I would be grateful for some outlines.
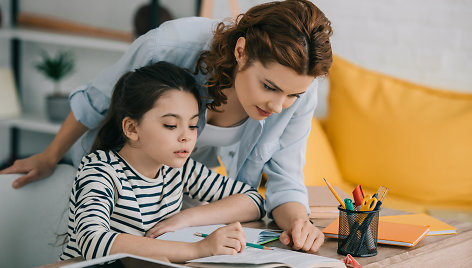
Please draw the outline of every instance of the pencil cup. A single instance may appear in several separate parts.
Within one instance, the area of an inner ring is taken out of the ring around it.
[[[349,254],[356,257],[364,257],[375,256],[377,252],[378,223],[379,219],[379,210],[367,211],[352,211],[344,209],[342,206],[338,206],[339,214],[339,233],[338,248],[337,252],[340,254],[345,255]]]

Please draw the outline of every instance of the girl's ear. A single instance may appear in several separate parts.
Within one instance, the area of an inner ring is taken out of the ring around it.
[[[125,117],[122,121],[122,127],[124,135],[130,140],[133,141],[138,141],[139,137],[137,128],[138,124],[135,120],[130,118],[131,117]]]
[[[239,37],[236,43],[234,50],[234,55],[237,62],[240,67],[244,67],[246,62],[245,46],[246,40],[244,37]]]

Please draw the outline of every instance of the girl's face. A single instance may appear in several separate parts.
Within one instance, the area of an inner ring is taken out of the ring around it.
[[[193,94],[184,91],[176,90],[169,90],[162,95],[155,103],[153,108],[144,114],[136,129],[138,139],[135,145],[139,147],[143,153],[143,157],[158,165],[163,164],[172,167],[181,167],[190,155],[195,145],[197,136],[198,108],[198,104]]]
[[[254,61],[250,66],[243,70],[241,69],[245,64],[244,47],[245,43],[244,38],[240,38],[237,43],[235,50],[235,56],[238,61],[238,70],[235,75],[234,88],[239,101],[249,117],[256,120],[262,120],[274,113],[279,113],[293,104],[299,96],[305,92],[308,87],[313,81],[315,77],[308,75],[300,75],[290,68],[274,62],[265,66],[258,61]]]

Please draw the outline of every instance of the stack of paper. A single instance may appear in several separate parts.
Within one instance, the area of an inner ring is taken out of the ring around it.
[[[310,209],[311,211],[310,218],[337,218],[339,215],[338,207],[340,204],[331,192],[327,186],[308,186],[307,189]],[[335,186],[333,187],[338,194],[342,200],[350,197],[338,187]]]

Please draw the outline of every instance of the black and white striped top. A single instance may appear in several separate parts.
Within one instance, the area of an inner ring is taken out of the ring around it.
[[[254,188],[244,183],[220,175],[210,170],[201,164],[189,158],[182,168],[161,167],[157,178],[151,179],[140,174],[129,165],[115,151],[96,151],[83,158],[77,173],[70,197],[68,232],[69,240],[60,258],[61,260],[82,256],[87,259],[95,258],[108,255],[112,243],[119,233],[125,233],[142,236],[157,223],[179,212],[181,208],[183,193],[195,199],[211,202],[238,193],[246,194],[253,200],[259,209],[260,218],[264,215],[263,204],[263,199]]]

